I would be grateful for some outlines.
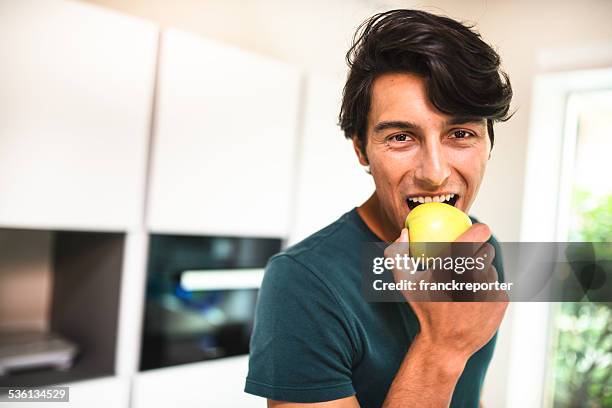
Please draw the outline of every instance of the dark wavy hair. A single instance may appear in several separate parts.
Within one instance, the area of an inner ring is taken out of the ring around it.
[[[370,107],[371,91],[374,80],[381,74],[393,72],[410,72],[425,78],[428,97],[433,105],[444,114],[485,118],[492,147],[494,142],[493,121],[507,121],[513,115],[509,113],[512,90],[508,75],[500,69],[500,57],[481,37],[479,33],[473,30],[473,25],[468,26],[447,17],[416,10],[399,9],[376,14],[361,24],[354,35],[353,43],[345,58],[350,69],[343,93],[343,97],[339,119],[339,124],[346,138],[358,137],[365,156],[367,117]]]

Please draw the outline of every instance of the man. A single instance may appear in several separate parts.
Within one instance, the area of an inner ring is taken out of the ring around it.
[[[408,242],[408,235],[403,226],[407,214],[421,202],[445,201],[467,213],[478,192],[493,145],[493,121],[507,120],[512,91],[507,76],[499,70],[500,58],[474,31],[451,19],[415,10],[395,10],[373,16],[360,27],[347,57],[350,67],[340,114],[340,124],[347,138],[351,138],[360,164],[368,166],[377,190],[366,202],[327,227],[271,259],[261,288],[251,345],[250,367],[244,391],[268,398],[268,407],[458,407],[477,407],[486,370],[493,353],[495,335],[505,312],[506,302],[429,302],[369,303],[361,293],[360,249],[363,242]],[[498,248],[487,226],[476,223],[457,241],[484,243],[488,241]],[[493,264],[501,276],[499,252]]]

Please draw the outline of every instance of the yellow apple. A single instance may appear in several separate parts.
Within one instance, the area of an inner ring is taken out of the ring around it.
[[[419,243],[442,242],[453,242],[473,224],[470,219],[465,213],[453,206],[445,203],[433,202],[418,205],[417,207],[410,211],[404,224],[408,228],[410,244],[410,251],[412,256],[420,256],[425,253],[425,256],[436,256],[427,253],[425,245]]]

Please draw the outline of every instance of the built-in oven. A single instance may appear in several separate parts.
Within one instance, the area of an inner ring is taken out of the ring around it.
[[[192,236],[152,234],[150,238],[145,307],[140,365],[141,371],[150,369],[244,354],[248,354],[256,301],[265,266],[269,258],[281,249],[281,239],[263,238]]]

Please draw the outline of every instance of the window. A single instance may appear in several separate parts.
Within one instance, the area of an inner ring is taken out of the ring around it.
[[[612,176],[610,156],[612,152],[612,90],[579,92],[570,94],[567,100],[566,121],[561,175],[557,234],[560,241],[585,242],[612,242]],[[551,336],[551,352],[548,364],[546,399],[552,408],[589,407],[587,408],[612,407],[612,303],[557,303],[553,308],[553,322]]]
[[[571,238],[570,231],[577,231],[581,217],[572,197],[574,190],[585,188],[592,194],[609,194],[610,184],[603,173],[612,173],[609,168],[612,161],[606,156],[610,150],[610,101],[612,89],[612,68],[544,73],[534,79],[525,173],[520,242],[564,242]],[[561,399],[561,394],[574,392],[576,384],[568,384],[555,379],[556,371],[563,369],[554,365],[562,350],[558,345],[561,336],[558,321],[562,313],[562,304],[541,302],[516,302],[511,305],[512,317],[510,329],[506,407],[534,407],[559,408],[570,404]],[[594,123],[608,123],[593,130]],[[591,208],[592,201],[583,203]],[[584,400],[577,406],[586,407]],[[588,317],[588,324],[593,323],[592,317]],[[600,119],[594,122],[593,115]]]

